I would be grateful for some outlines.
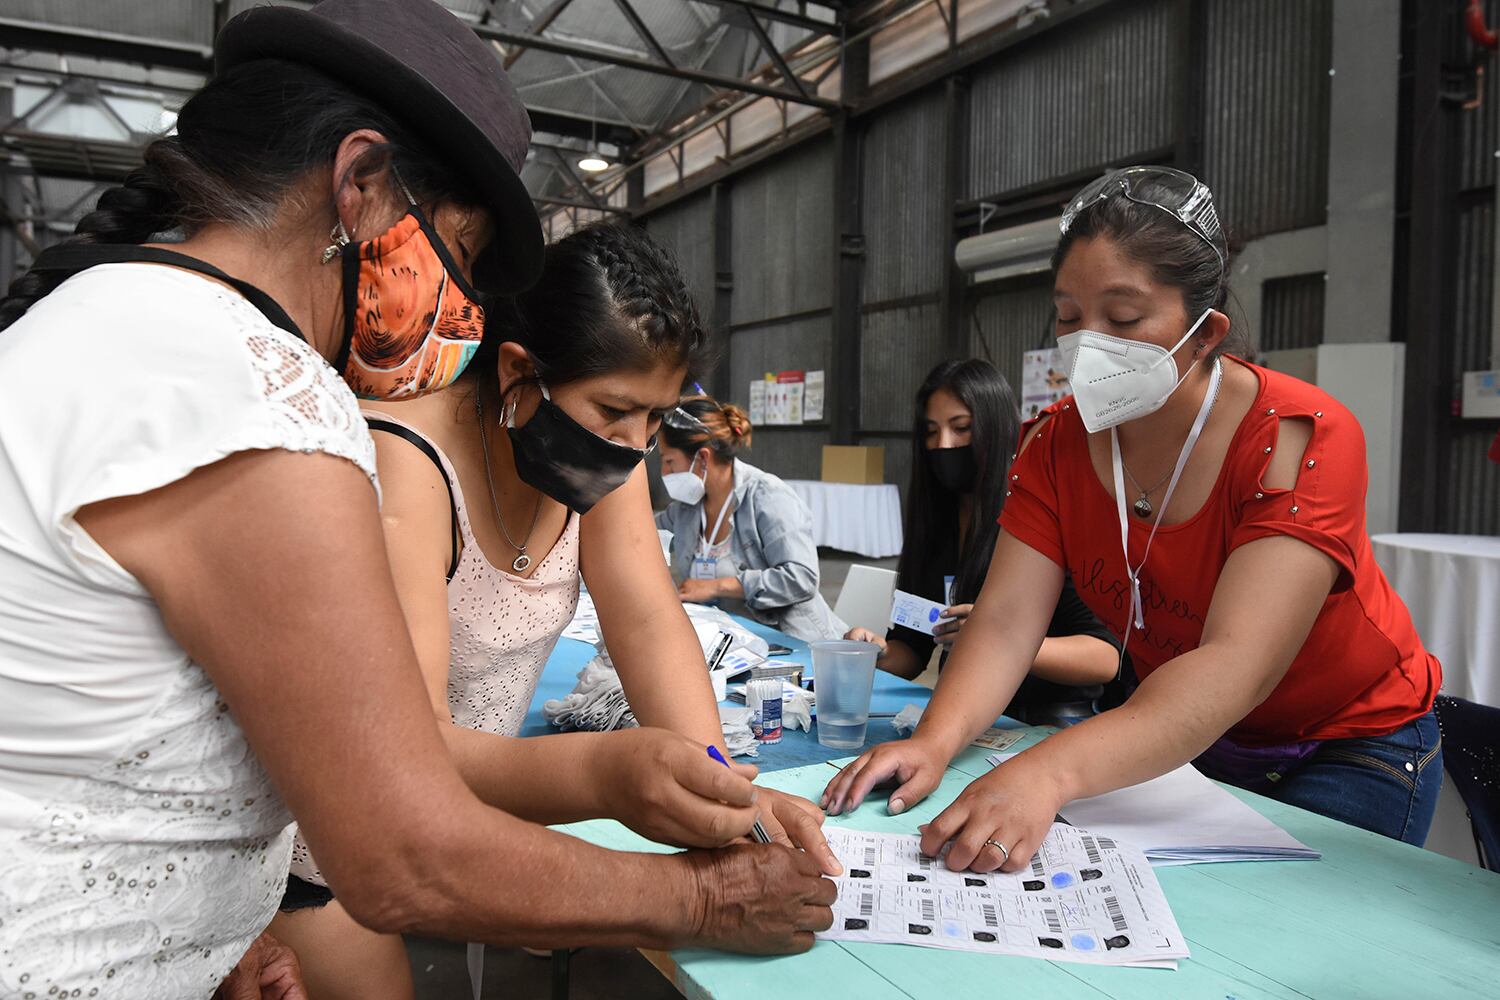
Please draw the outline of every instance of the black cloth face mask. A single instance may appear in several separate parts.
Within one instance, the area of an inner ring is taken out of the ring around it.
[[[960,494],[967,494],[975,489],[977,478],[977,466],[972,444],[956,447],[927,450],[927,458],[929,467],[937,481],[948,490]]]
[[[607,440],[577,422],[552,400],[546,386],[538,384],[543,398],[530,419],[519,428],[514,425],[514,409],[506,422],[518,475],[524,482],[581,515],[586,514],[601,499],[624,484],[636,468],[657,445],[654,435],[646,449],[636,449]]]

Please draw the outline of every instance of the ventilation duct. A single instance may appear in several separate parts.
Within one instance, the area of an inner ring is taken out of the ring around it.
[[[1049,218],[963,239],[956,246],[955,259],[959,268],[969,274],[973,283],[986,282],[1049,270],[1051,257],[1059,239],[1059,218]]]

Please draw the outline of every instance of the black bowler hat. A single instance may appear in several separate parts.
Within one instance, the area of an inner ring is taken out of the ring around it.
[[[324,0],[307,10],[283,6],[258,6],[233,17],[223,28],[215,42],[216,73],[255,59],[276,58],[307,65],[370,97],[425,140],[459,174],[467,178],[495,219],[496,237],[474,263],[475,285],[486,291],[511,294],[534,285],[542,270],[544,241],[536,210],[520,177],[532,133],[528,114],[492,49],[436,0]]]

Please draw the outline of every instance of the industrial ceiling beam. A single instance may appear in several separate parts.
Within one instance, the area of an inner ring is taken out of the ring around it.
[[[770,59],[784,79],[806,98],[811,95],[803,82],[792,70],[772,41],[756,14],[746,10],[742,16],[754,34],[762,49]]]
[[[124,62],[166,67],[208,74],[212,67],[212,52],[210,47],[164,39],[135,36],[97,30],[41,23],[0,16],[0,47],[68,53]]]
[[[536,15],[526,29],[526,34],[532,36],[540,36],[570,4],[573,0],[554,0]],[[503,62],[504,67],[508,72],[527,50],[520,48],[507,55]],[[493,3],[480,22],[481,25],[488,25],[493,7]]]
[[[625,209],[611,206],[538,195],[534,195],[531,200],[537,205],[547,207],[556,207],[580,209],[592,211],[600,211],[608,214],[625,215],[631,214]]]
[[[530,36],[523,33],[476,24],[474,30],[483,37],[509,45],[516,45],[653,74],[689,80],[725,90],[749,93],[812,106],[825,110],[836,110],[839,103],[819,97],[804,97],[797,92],[752,81],[684,67],[670,67],[645,59],[616,52],[605,48],[541,36]]]
[[[717,7],[744,11],[754,16],[762,17],[770,21],[779,22],[819,34],[831,34],[836,32],[840,26],[835,22],[824,22],[793,11],[783,10],[749,0],[697,0]]]
[[[669,68],[676,69],[675,63],[665,48],[656,38],[629,0],[615,0],[617,6],[630,24],[635,32],[646,44],[662,64]]]
[[[630,127],[613,122],[601,121],[548,110],[529,109],[533,130],[588,140],[596,140],[623,147],[632,144],[640,137],[640,133]]]

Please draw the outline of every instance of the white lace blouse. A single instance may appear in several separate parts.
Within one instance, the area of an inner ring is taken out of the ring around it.
[[[196,274],[147,264],[110,264],[75,275],[0,336],[0,610],[0,997],[207,998],[273,915],[283,889],[290,848],[289,816],[212,682],[168,633],[149,594],[82,530],[73,515],[91,502],[150,491],[238,451],[275,448],[328,453],[352,461],[375,482],[374,450],[354,397],[320,357],[229,290]]]

